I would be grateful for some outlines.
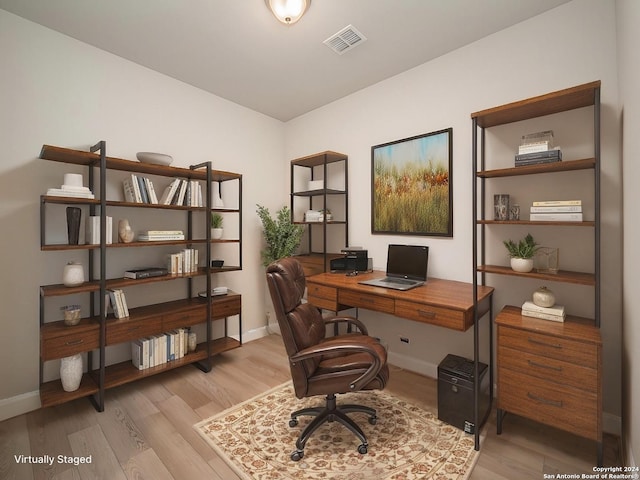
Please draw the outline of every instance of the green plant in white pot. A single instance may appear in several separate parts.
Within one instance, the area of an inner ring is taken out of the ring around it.
[[[282,207],[276,214],[276,219],[273,218],[267,208],[257,204],[257,213],[262,223],[263,229],[263,235],[266,242],[266,248],[261,252],[263,265],[266,266],[275,261],[294,254],[300,243],[304,230],[302,226],[293,224],[291,220],[290,209],[286,206]]]
[[[223,234],[223,218],[221,214],[217,212],[211,212],[211,235],[212,239],[220,239]]]
[[[515,271],[524,273],[529,272],[533,269],[533,258],[539,247],[531,235],[532,234],[527,234],[525,238],[517,242],[517,243],[509,239],[504,241],[503,242],[511,258],[511,268]]]

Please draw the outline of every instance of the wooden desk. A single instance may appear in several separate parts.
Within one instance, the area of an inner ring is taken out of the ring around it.
[[[430,277],[425,285],[405,291],[362,285],[358,282],[367,279],[384,276],[384,272],[375,271],[370,273],[361,273],[356,276],[347,276],[343,273],[323,273],[311,276],[306,279],[308,289],[307,296],[309,303],[328,310],[336,311],[356,307],[381,312],[416,321],[461,331],[467,331],[474,324],[473,297],[473,284]],[[478,286],[478,318],[489,312],[493,287]]]

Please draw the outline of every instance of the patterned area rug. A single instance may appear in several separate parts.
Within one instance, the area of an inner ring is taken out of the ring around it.
[[[288,424],[291,412],[303,407],[322,405],[324,397],[299,400],[295,397],[292,386],[289,382],[199,423],[193,426],[243,480],[310,479],[317,480],[411,480],[415,479],[462,480],[468,477],[477,459],[473,436],[438,420],[434,414],[383,391],[338,395],[338,404],[359,403],[375,408],[378,418],[377,425],[370,425],[365,414],[350,414],[363,430],[368,439],[369,451],[363,456],[356,451],[360,441],[338,422],[326,423],[311,436],[306,445],[304,457],[296,463],[290,459],[298,435],[312,417],[300,417],[298,426],[291,428]]]

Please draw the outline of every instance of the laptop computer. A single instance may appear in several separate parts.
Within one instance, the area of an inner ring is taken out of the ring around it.
[[[407,290],[424,284],[427,279],[428,253],[428,246],[414,245],[389,244],[388,249],[386,272],[386,277],[360,281],[360,284],[390,288],[398,290]]]

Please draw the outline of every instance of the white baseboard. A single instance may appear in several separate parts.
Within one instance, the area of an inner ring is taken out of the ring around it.
[[[41,407],[39,391],[32,391],[34,392],[29,392],[5,399],[0,400],[0,421],[4,420],[26,413],[39,409]]]
[[[270,333],[268,327],[264,326],[243,333],[242,337],[243,343],[250,342],[269,335]]]

